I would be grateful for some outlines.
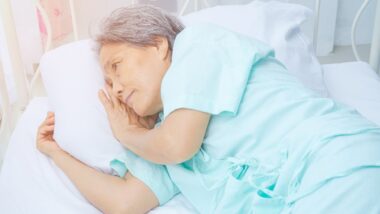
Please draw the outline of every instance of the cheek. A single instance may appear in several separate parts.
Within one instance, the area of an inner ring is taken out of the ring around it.
[[[140,91],[142,95],[145,99],[151,99],[157,96],[158,93],[158,96],[160,92],[161,80],[155,76],[154,72],[148,72],[141,72],[142,74],[136,82],[138,84],[135,86],[139,88],[135,88]]]
[[[150,115],[155,108],[155,105],[160,95],[160,91],[155,89],[150,85],[148,87],[144,87],[142,90],[137,93],[133,105],[134,109],[138,115],[143,116]]]
[[[151,108],[154,108],[153,104],[154,105],[159,101],[160,95],[160,83],[155,82],[151,82],[148,84],[146,84],[144,100],[144,102],[146,105],[150,105],[147,107]]]
[[[157,68],[153,68],[150,66],[144,65],[147,67],[141,67],[137,75],[135,88],[138,93],[136,93],[136,97],[134,105],[135,111],[140,115],[148,115],[152,113],[156,109],[158,104],[160,100],[160,94],[162,77],[160,75],[161,72],[158,71]]]
[[[133,107],[134,111],[140,116],[144,116],[148,115],[148,114],[150,107],[150,103],[148,97],[146,95],[138,94],[140,95],[135,97],[137,98],[134,100]]]

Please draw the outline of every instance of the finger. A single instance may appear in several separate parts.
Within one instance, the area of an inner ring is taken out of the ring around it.
[[[119,106],[120,108],[123,112],[127,112],[126,107],[127,109],[127,105],[126,104],[122,102],[118,99]]]
[[[105,85],[105,88],[108,96],[111,101],[112,101],[113,93],[111,87],[109,85]]]
[[[46,127],[53,126],[54,128],[54,125],[46,125],[46,121],[48,120],[44,120],[42,124],[38,127],[37,132],[37,138],[40,138],[45,136],[46,134],[47,129]],[[49,129],[50,129],[52,128],[47,128]]]
[[[112,96],[112,101],[113,99],[114,106],[119,108],[124,109],[124,104],[122,103],[121,102],[118,97],[114,96]]]
[[[99,90],[98,94],[99,96],[99,98],[101,102],[105,108],[106,112],[109,113],[112,109],[113,108],[112,104],[103,90]]]
[[[55,116],[51,114],[48,113],[47,116],[41,125],[46,125],[46,124],[51,122],[51,121],[55,119]]]
[[[120,107],[120,102],[118,98],[114,95],[110,86],[108,85],[105,86],[108,94],[114,107]]]
[[[50,118],[48,118],[48,115],[41,123],[39,127],[37,128],[39,129],[47,124],[47,123]]]
[[[40,129],[40,133],[41,135],[45,135],[53,132],[54,130],[54,125],[49,125],[51,126],[45,126]]]
[[[134,113],[133,109],[127,106],[125,107],[126,109],[129,120],[130,123],[133,124],[137,123],[138,122],[138,118],[136,114],[137,113]]]
[[[45,120],[45,125],[51,125],[55,124],[55,118],[53,117],[51,117]]]
[[[111,98],[112,93],[111,95],[110,93],[107,89],[107,86],[105,90],[102,90],[102,92],[105,99],[106,97],[106,101],[107,100],[110,105],[111,103],[111,107],[113,104]]]
[[[47,112],[46,116],[45,121],[50,118],[54,117],[54,113],[52,112]]]

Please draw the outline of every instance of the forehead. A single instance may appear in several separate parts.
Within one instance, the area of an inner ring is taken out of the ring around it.
[[[106,44],[101,47],[99,55],[100,59],[100,63],[104,68],[106,64],[115,57],[124,52],[127,47],[126,45],[122,44]]]

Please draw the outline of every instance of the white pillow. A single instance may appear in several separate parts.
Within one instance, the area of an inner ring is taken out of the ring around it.
[[[123,148],[113,136],[107,118],[106,113],[102,105],[98,99],[97,93],[99,89],[103,88],[104,82],[101,68],[98,61],[98,57],[94,49],[95,43],[89,40],[85,40],[65,45],[60,47],[45,54],[41,60],[40,65],[43,82],[45,86],[51,107],[52,111],[56,113],[56,122],[54,136],[58,144],[65,150],[83,162],[104,172],[111,173],[109,162],[124,150]]]
[[[192,13],[181,18],[185,25],[188,26],[204,22],[212,23],[257,39],[267,43],[275,49],[276,56],[288,69],[293,74],[297,77],[308,87],[318,92],[322,95],[326,95],[326,91],[324,86],[321,67],[315,55],[312,45],[304,34],[300,31],[300,25],[313,13],[307,8],[298,4],[292,4],[273,1],[268,2],[254,1],[245,5],[239,5],[217,6]]]
[[[330,97],[345,104],[355,108],[365,117],[380,126],[380,78],[367,63],[361,62],[348,62],[346,63],[323,65],[325,83]]]

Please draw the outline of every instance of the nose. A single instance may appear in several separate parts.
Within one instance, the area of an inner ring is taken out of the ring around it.
[[[115,96],[118,96],[116,97],[121,98],[123,90],[123,88],[121,84],[117,81],[114,81],[112,85],[112,90]]]

